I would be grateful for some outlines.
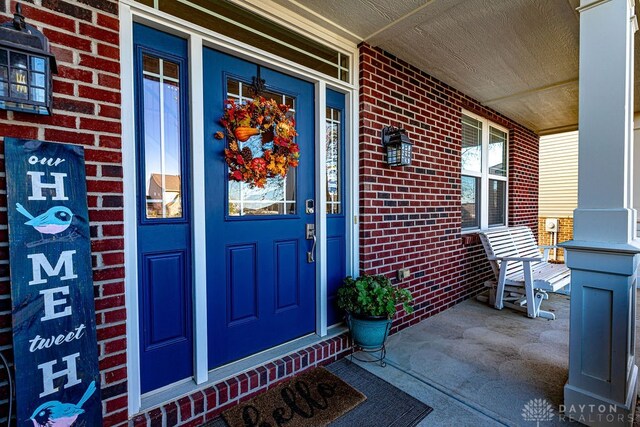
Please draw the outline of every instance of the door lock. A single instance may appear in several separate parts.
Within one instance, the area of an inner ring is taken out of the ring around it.
[[[305,202],[305,210],[306,214],[312,214],[315,212],[314,201],[313,199],[307,199]]]

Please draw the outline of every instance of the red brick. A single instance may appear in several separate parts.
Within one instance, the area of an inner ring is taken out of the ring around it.
[[[75,87],[73,83],[65,81],[61,81],[54,76],[52,87],[55,99],[55,94],[60,94],[73,96]]]
[[[126,422],[128,418],[128,414],[126,409],[125,409],[118,412],[107,415],[103,418],[103,425],[108,426],[114,426],[114,427],[120,423]]]
[[[95,135],[91,134],[84,133],[71,131],[67,131],[56,129],[47,128],[45,131],[45,139],[49,141],[69,143],[89,145],[93,145],[95,141]]]
[[[76,0],[77,2],[82,3],[88,5],[92,7],[113,15],[118,15],[118,6],[117,1],[107,0]]]
[[[38,134],[38,128],[30,125],[20,125],[9,123],[0,123],[0,135],[5,136],[11,137],[31,139],[36,139]]]
[[[119,20],[113,17],[101,13],[97,13],[97,24],[101,27],[107,28],[115,31],[119,31]]]
[[[121,148],[121,139],[122,138],[108,135],[101,135],[99,140],[99,144],[101,147],[108,148],[112,148],[117,149]]]
[[[113,163],[122,163],[122,157],[121,152],[117,151],[111,151],[91,149],[85,149],[85,157],[87,161],[91,161]]]
[[[101,58],[96,57],[92,55],[84,54],[80,54],[80,65],[84,67],[109,72],[116,74],[120,73],[120,67],[119,62],[108,60]]]
[[[121,115],[121,111],[120,107],[118,107],[107,105],[100,105],[99,110],[99,115],[103,117],[113,118],[120,119]]]
[[[110,353],[115,353],[125,351],[127,347],[127,342],[126,338],[121,338],[115,340],[109,341],[105,343],[105,353],[109,354]]]
[[[126,364],[126,353],[118,353],[120,354],[111,355],[106,357],[99,361],[99,370],[103,370],[122,365]]]
[[[126,367],[121,367],[111,370],[109,370],[104,374],[105,378],[105,382],[108,384],[112,384],[127,379],[127,371]]]
[[[120,78],[118,77],[100,73],[98,77],[98,81],[99,85],[104,87],[110,89],[120,90]]]
[[[105,402],[106,404],[106,412],[109,413],[117,411],[127,407],[128,401],[127,403],[127,398],[126,396],[123,396],[112,399],[111,399]]]
[[[87,83],[92,83],[93,79],[93,72],[72,66],[58,65],[58,72],[55,77],[79,81]]]
[[[110,222],[123,221],[123,214],[121,208],[120,210],[110,209],[111,210],[103,209],[99,210],[91,209],[89,211],[89,218],[91,222],[98,222],[103,221]],[[122,244],[119,245],[119,247],[115,247],[113,243],[109,242],[104,242],[105,245],[108,246],[109,250],[122,249]],[[94,242],[91,244],[95,244],[98,242]]]
[[[108,239],[104,238],[106,239],[92,240],[92,250],[95,252],[100,252],[120,250],[124,249],[124,240],[121,238],[114,238]],[[109,212],[114,213],[121,212],[121,210],[101,210],[97,211],[90,208],[90,217],[92,212]]]
[[[124,295],[115,296],[104,298],[100,298],[95,300],[95,307],[96,311],[107,309],[116,308],[124,306]],[[108,270],[94,270],[94,278],[97,282],[101,279],[95,278],[96,274],[105,271],[113,271],[113,276],[122,277],[119,273],[123,270],[119,269],[112,269]]]
[[[95,26],[90,24],[80,23],[80,34],[95,40],[104,42],[116,45],[119,43],[119,37],[118,33],[107,29],[101,28]]]
[[[119,104],[121,99],[120,93],[108,90],[100,89],[93,87],[86,86],[80,85],[78,89],[80,97],[85,98],[92,99],[104,102],[115,104]]]
[[[85,129],[110,133],[121,134],[121,126],[119,122],[101,120],[90,118],[80,118],[80,128]]]
[[[70,16],[76,18],[88,21],[91,21],[92,17],[92,13],[87,9],[69,3],[64,1],[58,0],[43,0],[41,4],[45,7]]]
[[[102,228],[104,237],[105,236],[122,236],[124,233],[124,226],[122,225],[103,225]]]
[[[102,258],[104,265],[108,266],[113,265],[119,265],[124,263],[124,253],[116,253],[102,254]]]
[[[64,47],[60,46],[50,46],[51,52],[55,55],[57,64],[59,66],[63,63],[73,63],[73,51]]]
[[[58,97],[54,97],[53,102],[53,108],[59,110],[67,111],[71,112],[84,114],[91,115],[95,113],[95,104],[75,99],[66,98]]]
[[[105,323],[112,323],[116,322],[125,321],[127,317],[125,309],[120,309],[116,310],[113,310],[105,312],[104,315]]]
[[[55,23],[55,27],[61,29],[71,32],[75,32],[75,20],[57,15],[41,8],[31,6],[27,3],[22,3],[23,13],[29,20],[38,21],[48,23]]]
[[[104,193],[122,193],[122,183],[120,182],[97,180],[87,180],[87,192]]]
[[[178,403],[180,415],[180,420],[184,421],[189,419],[193,416],[192,409],[192,404],[191,400],[187,397],[185,397],[178,400]]]
[[[89,52],[91,51],[91,41],[87,39],[82,38],[68,34],[60,32],[47,28],[43,30],[44,35],[48,38],[51,43],[61,45],[67,47],[73,47],[73,49],[81,50]]]
[[[119,60],[120,56],[120,52],[118,47],[102,44],[98,44],[98,55],[99,55],[106,58],[117,60]]]

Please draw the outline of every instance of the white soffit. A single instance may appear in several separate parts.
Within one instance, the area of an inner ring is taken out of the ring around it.
[[[410,63],[486,105],[542,134],[576,129],[578,120],[578,79],[579,17],[576,9],[580,0],[312,0],[272,0],[311,21],[381,48]],[[636,76],[640,68],[636,54]],[[636,106],[640,107],[638,94],[636,90]],[[636,89],[640,88],[640,83],[636,78]]]

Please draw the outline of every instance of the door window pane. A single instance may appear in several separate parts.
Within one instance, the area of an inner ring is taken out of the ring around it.
[[[482,156],[482,123],[479,121],[467,116],[462,115],[462,170],[465,170],[477,172],[481,172]]]
[[[146,201],[146,218],[180,218],[184,215],[182,209],[181,140],[181,126],[179,64],[144,54],[143,59],[144,146],[144,158]]]
[[[504,132],[490,126],[488,153],[489,169],[489,174],[502,176],[506,176],[507,171],[506,162],[507,134]]]
[[[479,189],[480,191],[479,178],[471,176],[466,176],[462,175],[462,187],[461,191],[462,195],[462,228],[475,228],[479,227],[479,215],[478,213],[480,196]]]
[[[327,200],[327,214],[342,214],[341,176],[342,166],[340,157],[341,149],[341,113],[339,109],[327,108],[326,113],[326,178],[327,192],[326,196]]]
[[[489,226],[505,225],[506,191],[506,181],[494,180],[490,179],[489,182],[489,205],[488,212]]]
[[[289,168],[286,177],[267,178],[264,188],[252,187],[248,183],[228,180],[228,214],[232,216],[263,215],[290,215],[296,213],[296,168]],[[249,84],[230,78],[227,81],[227,97],[234,100],[238,103],[245,103],[253,100]],[[273,142],[263,144],[260,135],[255,135],[243,142],[238,140],[240,150],[246,146],[251,150],[252,158],[263,157],[264,150],[273,148]],[[260,95],[268,99],[273,99],[279,103],[288,105],[290,109],[288,115],[295,116],[295,99],[276,92],[265,91]]]

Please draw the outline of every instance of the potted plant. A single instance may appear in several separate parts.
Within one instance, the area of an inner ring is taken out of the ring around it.
[[[398,304],[402,304],[404,309],[408,313],[413,313],[413,308],[411,304],[413,300],[411,293],[406,289],[393,286],[387,277],[380,275],[365,275],[355,278],[349,276],[345,278],[342,286],[337,290],[337,306],[346,312],[348,325],[355,344],[366,351],[374,351],[382,349],[390,328]]]

